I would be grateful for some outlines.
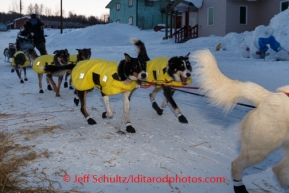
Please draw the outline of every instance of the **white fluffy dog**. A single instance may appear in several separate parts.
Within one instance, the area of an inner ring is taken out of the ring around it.
[[[248,113],[243,120],[241,124],[241,141],[242,143],[240,155],[233,161],[231,171],[234,182],[234,187],[235,193],[247,193],[246,187],[242,184],[242,172],[248,167],[258,163],[265,159],[272,151],[279,147],[283,147],[286,151],[285,156],[281,162],[273,168],[273,170],[280,184],[284,188],[289,187],[289,115],[289,99],[286,93],[289,93],[289,86],[278,88],[276,92],[271,92],[257,84],[250,82],[242,82],[228,78],[220,71],[214,56],[209,50],[201,50],[194,53],[193,58],[197,63],[194,71],[197,76],[197,81],[215,106],[223,107],[227,112],[239,101],[243,99],[253,102],[256,108]]]

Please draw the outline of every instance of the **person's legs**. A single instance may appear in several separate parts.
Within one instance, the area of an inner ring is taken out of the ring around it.
[[[270,36],[269,38],[269,42],[271,49],[272,49],[276,52],[278,52],[279,51],[281,46],[279,42],[276,40],[274,36]]]
[[[278,52],[281,46],[279,42],[275,39],[275,37],[271,35],[272,36],[270,36],[267,38],[259,38],[258,43],[260,48],[260,52],[264,52],[265,53],[268,49],[269,48],[265,45],[269,44],[271,49],[272,49],[277,52],[277,50]]]
[[[39,51],[41,55],[46,55],[47,54],[46,47],[44,42],[37,44],[35,44],[35,46]]]

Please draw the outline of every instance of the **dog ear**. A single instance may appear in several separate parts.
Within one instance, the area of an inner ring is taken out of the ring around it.
[[[127,63],[131,61],[131,58],[128,54],[124,53],[125,57],[125,62]]]
[[[56,54],[60,51],[56,50],[52,53],[55,54]]]
[[[189,59],[190,51],[185,57],[186,61],[187,60]]]

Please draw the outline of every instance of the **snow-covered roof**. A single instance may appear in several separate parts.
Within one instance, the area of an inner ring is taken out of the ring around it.
[[[188,2],[192,2],[190,3],[194,4],[195,7],[200,8],[202,6],[203,0],[185,0]]]

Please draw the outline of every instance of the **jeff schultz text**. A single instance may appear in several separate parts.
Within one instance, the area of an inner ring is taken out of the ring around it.
[[[157,177],[147,176],[139,174],[135,175],[132,174],[128,176],[122,176],[117,174],[114,176],[101,175],[93,174],[85,174],[80,176],[75,174],[73,183],[169,183],[167,184],[176,183],[226,183],[226,178],[224,177],[206,177],[184,176],[178,176],[180,175],[169,176],[167,173],[165,176],[161,177]],[[66,175],[63,178],[65,182],[69,182],[70,180],[70,176]]]

